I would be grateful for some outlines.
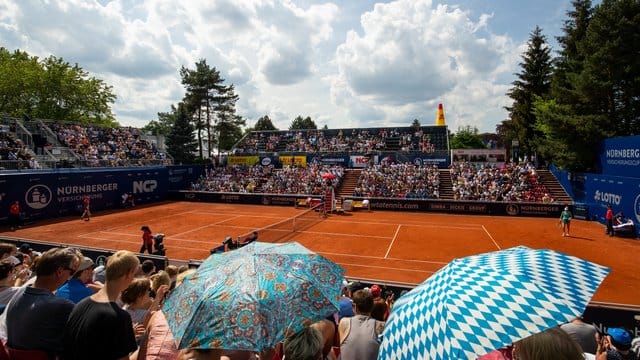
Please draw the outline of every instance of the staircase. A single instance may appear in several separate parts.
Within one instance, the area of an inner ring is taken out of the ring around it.
[[[439,187],[439,199],[448,200],[453,200],[452,182],[451,173],[449,169],[439,169],[439,178],[440,182]]]
[[[539,176],[539,182],[543,184],[549,191],[550,196],[555,200],[555,202],[566,204],[573,204],[573,199],[569,196],[555,176],[548,170],[544,169],[535,170]]]
[[[349,197],[353,195],[354,190],[357,184],[362,170],[360,169],[346,169],[340,186],[337,190],[337,197],[341,198],[347,196]]]

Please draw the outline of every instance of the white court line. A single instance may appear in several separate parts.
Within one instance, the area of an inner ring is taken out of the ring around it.
[[[479,229],[482,225],[474,224],[455,224],[459,226],[454,226],[444,225],[440,222],[421,222],[419,223],[404,223],[398,224],[404,226],[429,227],[441,228],[464,229]],[[396,223],[383,223],[379,222],[359,221],[332,220],[331,222],[341,223],[354,224],[364,224],[387,225],[399,225]]]
[[[484,226],[484,224],[482,227],[483,229],[493,242],[499,251],[500,249],[501,251],[501,247],[500,247],[492,236]]]
[[[182,211],[184,212],[180,212],[163,216],[161,216],[153,219],[156,220],[166,218],[168,218],[176,216],[180,216],[186,214],[192,213],[194,211]],[[129,224],[125,225],[109,228],[101,231],[109,231],[123,228],[132,226],[130,225],[132,224]]]
[[[385,259],[378,256],[374,256],[360,255],[344,253],[321,252],[317,252],[317,253],[337,256],[345,256],[350,257],[365,258],[379,260],[392,260],[416,262],[420,263],[439,264],[445,265],[449,263],[446,262],[435,261],[419,260],[406,259],[394,258],[387,258]]]
[[[173,234],[172,237],[187,234],[195,231],[213,226],[219,225],[224,222],[227,221],[236,219],[242,216],[239,215],[234,217],[233,217],[216,222],[205,225],[191,229],[184,232]]]
[[[433,274],[436,271],[417,270],[411,269],[407,269],[391,267],[376,266],[366,265],[357,264],[343,263],[337,263],[340,265],[352,266],[357,267],[375,268],[382,269],[404,271],[412,272],[429,273]]]
[[[390,244],[389,245],[388,249],[384,257],[386,259],[396,239],[402,225],[398,225],[398,226]]]
[[[372,235],[352,234],[337,233],[323,232],[303,231],[299,232],[301,233],[316,234],[335,235],[347,237],[363,237],[372,238],[389,239],[389,237],[387,236],[376,236]]]
[[[81,238],[96,240],[111,241],[119,243],[131,244],[135,244],[140,245],[140,241],[136,241],[116,240],[107,238],[93,237],[89,236],[85,236]],[[197,250],[203,251],[203,247],[189,247],[181,246],[180,249]],[[210,242],[194,240],[186,240],[190,242],[203,243],[210,244]],[[168,249],[170,250],[171,248],[169,245]]]

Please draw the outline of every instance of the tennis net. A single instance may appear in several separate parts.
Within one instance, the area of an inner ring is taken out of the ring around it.
[[[284,242],[292,240],[295,234],[309,228],[323,220],[322,213],[317,210],[320,210],[322,205],[320,204],[309,209],[300,214],[295,216],[257,230],[258,232],[258,241],[269,242]]]

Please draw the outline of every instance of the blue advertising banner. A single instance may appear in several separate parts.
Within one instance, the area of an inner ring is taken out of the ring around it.
[[[634,136],[614,138],[604,140],[603,145],[603,149],[600,155],[600,167],[603,174],[613,175],[627,177],[638,177],[640,174],[640,135]]]
[[[81,215],[83,198],[87,195],[91,200],[91,211],[97,211],[122,207],[122,195],[126,193],[133,196],[137,205],[165,200],[168,189],[168,170],[164,167],[101,169],[68,169],[64,171],[48,172],[33,172],[4,174],[0,176],[0,220],[7,220],[9,205],[15,201],[20,203],[22,212],[26,221],[71,215]]]
[[[168,182],[169,190],[180,190],[189,189],[192,183],[196,182],[204,173],[205,165],[178,165],[168,167]]]

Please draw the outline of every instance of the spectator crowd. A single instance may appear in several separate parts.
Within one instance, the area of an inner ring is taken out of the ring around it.
[[[134,253],[120,250],[108,258],[105,265],[98,265],[74,248],[52,248],[42,253],[34,252],[27,243],[19,246],[0,242],[0,346],[0,359],[152,359],[159,360],[214,359],[218,360],[273,359],[301,360],[314,359],[376,360],[385,324],[393,308],[395,294],[378,285],[367,286],[359,282],[342,281],[342,291],[337,311],[289,336],[275,347],[259,354],[251,351],[190,348],[179,350],[162,309],[163,302],[182,281],[196,270],[169,265],[166,269],[158,271],[149,259],[141,263]],[[487,355],[480,354],[479,359],[595,359],[599,360],[620,359],[638,360],[639,339],[624,328],[610,328],[603,331],[578,317],[572,321],[518,341]]]
[[[438,147],[433,138],[443,135],[421,127],[412,127],[410,128],[399,128],[323,130],[258,131],[251,132],[235,148],[235,154],[249,154],[261,152],[277,152],[332,153],[356,153],[365,154],[380,151],[400,151],[405,152],[418,151],[426,153],[432,153],[436,150],[447,150],[442,138]]]
[[[305,167],[291,166],[286,166],[281,169],[277,169],[272,165],[265,166],[257,164],[249,167],[242,165],[233,165],[207,170],[204,176],[191,186],[192,190],[201,191],[224,192],[259,193],[288,194],[303,194],[318,195],[323,194],[326,186],[338,187],[344,174],[344,169],[339,166],[309,164]]]

